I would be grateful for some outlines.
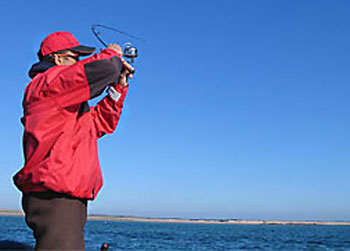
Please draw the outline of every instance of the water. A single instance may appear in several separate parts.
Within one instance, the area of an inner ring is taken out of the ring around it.
[[[99,250],[100,245],[105,242],[111,244],[111,250],[228,250],[350,250],[350,226],[298,226],[266,225],[226,225],[204,224],[160,223],[118,222],[93,221],[88,221],[85,230],[86,250]],[[31,231],[27,228],[22,217],[16,217],[0,216],[0,240],[12,240],[28,244],[34,247],[34,242]]]

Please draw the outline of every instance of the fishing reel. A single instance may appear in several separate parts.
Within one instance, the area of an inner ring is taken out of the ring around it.
[[[133,63],[135,59],[138,55],[138,49],[129,42],[125,44],[124,43],[123,56],[123,57],[127,58],[131,61],[128,63]]]

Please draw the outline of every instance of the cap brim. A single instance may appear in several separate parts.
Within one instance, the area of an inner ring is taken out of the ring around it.
[[[86,46],[81,45],[79,46],[75,46],[77,47],[70,48],[70,50],[81,55],[86,56],[92,54],[96,49],[97,48]]]

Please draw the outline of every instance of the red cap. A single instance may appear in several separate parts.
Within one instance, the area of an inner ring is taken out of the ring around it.
[[[94,47],[84,46],[80,44],[78,40],[74,37],[74,35],[68,32],[62,31],[58,32],[55,32],[47,36],[42,42],[40,47],[40,51],[42,55],[43,56],[62,50],[68,49],[81,55],[85,56],[90,54],[94,52],[95,48]]]

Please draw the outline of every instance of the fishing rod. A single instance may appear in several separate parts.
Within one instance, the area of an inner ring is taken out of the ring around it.
[[[134,61],[137,56],[138,58],[138,51],[137,47],[132,44],[131,42],[128,42],[123,45],[123,51],[121,56],[126,58],[129,59],[123,62],[124,65],[130,72],[132,75],[135,71],[135,70],[131,65]],[[112,31],[117,33],[122,34],[133,39],[135,39],[139,41],[145,42],[145,40],[136,36],[130,34],[112,27],[111,27],[104,25],[95,24],[91,26],[91,29],[93,33],[98,40],[104,47],[108,46],[106,42],[103,40],[102,35],[98,30],[100,28]],[[124,62],[128,63],[126,64],[126,66]]]

